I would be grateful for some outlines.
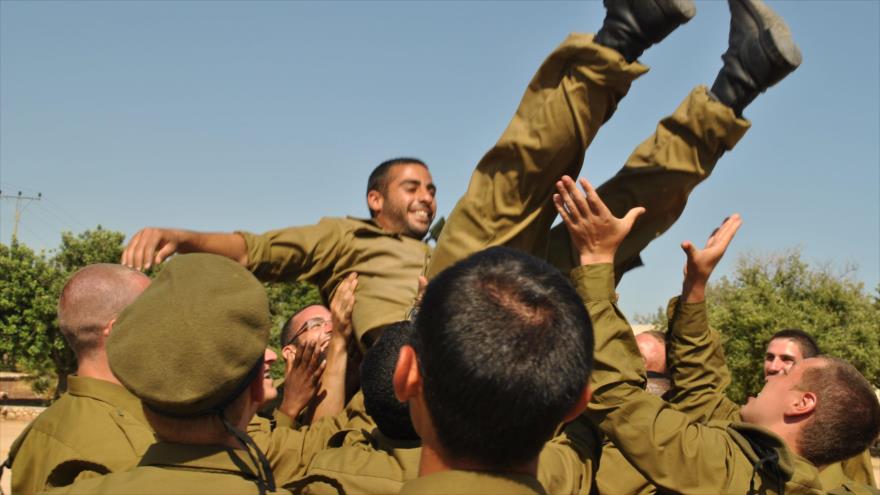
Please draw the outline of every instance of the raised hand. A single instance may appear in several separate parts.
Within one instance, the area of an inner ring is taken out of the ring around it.
[[[317,347],[318,343],[311,340],[302,349],[298,350],[291,345],[286,347],[282,350],[286,363],[283,401],[279,408],[286,415],[295,418],[300,414],[316,395],[320,386],[320,382],[326,363],[320,351]]]
[[[583,177],[579,181],[584,191],[580,191],[574,181],[569,176],[564,176],[556,183],[558,192],[553,197],[553,201],[569,232],[574,246],[579,255],[581,264],[613,263],[616,250],[628,234],[637,218],[646,211],[644,207],[637,207],[629,210],[623,218],[615,217],[601,199],[591,184]]]
[[[151,266],[160,264],[165,259],[178,251],[181,230],[154,228],[141,229],[133,236],[122,255],[121,264],[141,271],[149,269]]]
[[[682,293],[682,299],[687,302],[699,302],[704,300],[706,287],[709,278],[714,269],[720,261],[729,245],[742,223],[740,215],[734,214],[729,217],[717,228],[713,232],[708,239],[703,249],[698,249],[689,241],[684,241],[681,246],[685,253],[687,258],[684,270],[684,279]]]
[[[352,333],[351,316],[355,300],[355,291],[358,282],[357,273],[352,272],[339,285],[330,304],[330,309],[333,326],[333,335],[341,337],[344,341],[348,341]]]

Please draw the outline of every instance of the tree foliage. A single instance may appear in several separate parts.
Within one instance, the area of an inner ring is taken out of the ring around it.
[[[36,253],[28,247],[14,240],[10,245],[0,244],[0,338],[0,361],[4,370],[23,369],[44,378],[33,382],[35,389],[43,392],[50,385],[45,376],[55,368],[53,359],[64,355],[65,342],[57,330],[56,314],[57,292],[61,283],[62,276],[44,253]]]

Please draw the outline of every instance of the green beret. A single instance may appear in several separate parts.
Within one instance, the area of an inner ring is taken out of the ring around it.
[[[270,319],[268,300],[264,287],[244,268],[228,258],[207,254],[177,255],[170,260],[151,284],[119,317],[113,327],[107,345],[110,368],[123,385],[155,411],[173,416],[192,416],[207,413],[223,407],[240,394],[253,376],[255,366],[262,361],[269,335]]]

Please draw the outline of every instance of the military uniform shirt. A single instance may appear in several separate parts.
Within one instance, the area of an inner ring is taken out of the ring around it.
[[[256,470],[248,455],[241,451],[218,445],[194,445],[160,442],[150,447],[137,467],[129,471],[79,481],[67,487],[49,492],[53,494],[100,494],[141,495],[151,493],[160,493],[169,495],[184,494],[238,495],[255,494],[289,493],[285,490],[261,491],[257,481]]]
[[[38,417],[12,447],[10,455],[13,459],[11,487],[13,493],[24,495],[33,494],[49,486],[63,486],[70,483],[83,472],[100,474],[126,470],[135,466],[151,444],[157,441],[145,418],[140,401],[120,385],[94,378],[70,376],[68,391]]]
[[[317,285],[326,304],[331,300],[339,283],[351,272],[358,272],[358,282],[355,292],[357,302],[352,313],[352,326],[359,341],[368,331],[405,319],[417,294],[419,276],[425,274],[431,250],[427,244],[417,239],[385,231],[371,221],[349,218],[323,218],[315,225],[274,230],[260,235],[238,231],[247,244],[248,268],[262,281],[284,281],[305,280]]]
[[[409,481],[405,484],[399,493],[403,495],[437,494],[454,495],[495,495],[499,494],[520,495],[531,495],[538,494],[543,495],[547,493],[535,477],[527,475],[470,471],[451,470],[432,474]]]

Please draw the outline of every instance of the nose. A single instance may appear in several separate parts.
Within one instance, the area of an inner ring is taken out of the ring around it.
[[[784,365],[781,359],[775,358],[769,363],[768,370],[768,374],[778,374],[784,369]]]
[[[435,199],[435,194],[430,189],[426,188],[421,188],[419,192],[418,200],[423,203],[427,205],[432,205]]]
[[[272,349],[268,348],[267,347],[264,353],[264,360],[266,364],[270,364],[276,361],[277,359],[277,355]]]

